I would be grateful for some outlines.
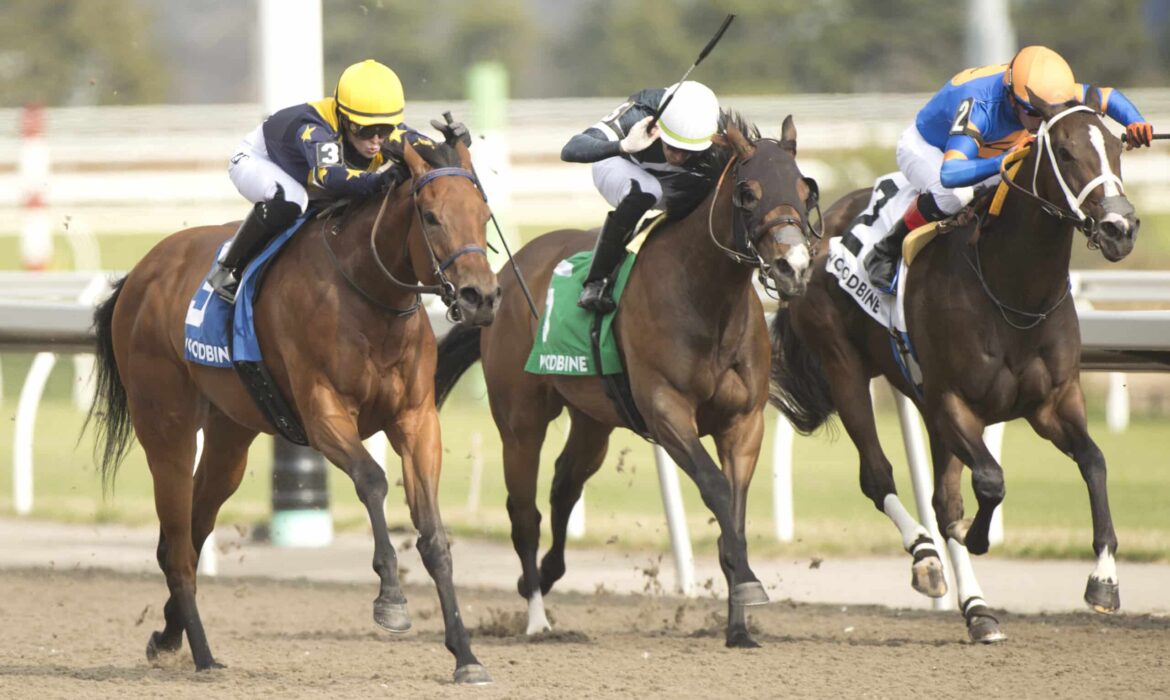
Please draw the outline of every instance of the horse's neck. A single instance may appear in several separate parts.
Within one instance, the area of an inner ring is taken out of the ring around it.
[[[728,190],[724,187],[723,192],[714,191],[684,219],[677,224],[673,236],[664,241],[659,254],[669,259],[667,265],[680,271],[671,290],[673,294],[683,297],[698,316],[726,317],[728,308],[739,303],[746,288],[750,290],[752,268],[737,262],[716,248],[711,239],[711,231],[721,246],[734,250],[733,233],[733,208]],[[710,211],[714,200],[714,212]]]
[[[1005,302],[1014,301],[1028,308],[1042,305],[1065,292],[1072,249],[1073,229],[1069,223],[1044,212],[1039,202],[1019,192],[1012,192],[1006,200],[1000,215],[984,226],[978,245],[978,251],[984,276],[992,289],[1003,292]],[[1030,186],[1033,163],[1028,160],[1023,166],[1018,177],[1021,185]]]
[[[344,223],[343,235],[337,237],[346,242],[343,248],[335,242],[336,254],[343,270],[362,290],[384,304],[398,308],[405,308],[413,304],[414,293],[401,289],[389,280],[382,267],[388,269],[399,281],[409,284],[418,283],[418,278],[412,266],[407,241],[412,222],[413,211],[410,198],[392,194],[381,220],[377,225],[379,229],[374,239],[377,255],[376,260],[370,244],[371,234],[381,206],[381,198],[371,201]],[[339,278],[339,284],[349,284],[344,280]]]

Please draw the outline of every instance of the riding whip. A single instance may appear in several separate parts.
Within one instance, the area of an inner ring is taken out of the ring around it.
[[[655,126],[665,109],[669,105],[678,89],[691,73],[706,57],[712,51],[736,16],[735,14],[728,14],[717,31],[700,53],[697,59],[676,84],[674,89],[664,99],[649,123],[647,130]]]

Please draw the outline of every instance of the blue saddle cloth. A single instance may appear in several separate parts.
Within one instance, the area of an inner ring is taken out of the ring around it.
[[[262,252],[247,265],[239,284],[235,305],[230,304],[215,294],[205,275],[203,283],[195,293],[188,307],[185,324],[185,356],[188,361],[213,367],[230,368],[234,362],[243,361],[261,362],[262,358],[254,326],[254,299],[261,272],[267,263],[308,218],[307,214],[298,219],[287,229],[271,241]],[[213,260],[208,276],[218,259],[221,246]]]

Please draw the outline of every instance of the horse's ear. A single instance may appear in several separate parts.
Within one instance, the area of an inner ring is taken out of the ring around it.
[[[1030,88],[1025,87],[1027,94],[1029,98],[1029,102],[1034,110],[1040,114],[1045,121],[1049,120],[1057,111],[1057,106],[1052,105],[1044,100],[1033,92]]]
[[[726,132],[726,142],[733,148],[740,160],[745,160],[753,155],[755,150],[751,143],[747,140],[739,129],[734,125],[728,125]]]
[[[404,139],[403,144],[403,158],[415,179],[427,171],[427,165],[425,161],[417,152],[408,139]]]
[[[797,133],[792,114],[786,116],[782,124],[780,144],[781,148],[787,151],[794,157],[796,156],[797,146]]]
[[[470,171],[473,167],[469,149],[461,140],[456,142],[455,147],[460,159],[463,168]]]

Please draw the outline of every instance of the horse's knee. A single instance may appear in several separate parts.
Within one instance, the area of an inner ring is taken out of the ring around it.
[[[883,468],[873,468],[863,461],[859,469],[861,490],[874,504],[875,508],[880,511],[884,511],[885,499],[887,495],[897,492],[892,475],[892,468],[888,464]]]
[[[995,505],[1001,503],[1005,494],[1005,487],[1002,469],[997,468],[975,469],[972,474],[972,488],[980,505],[989,504]]]

